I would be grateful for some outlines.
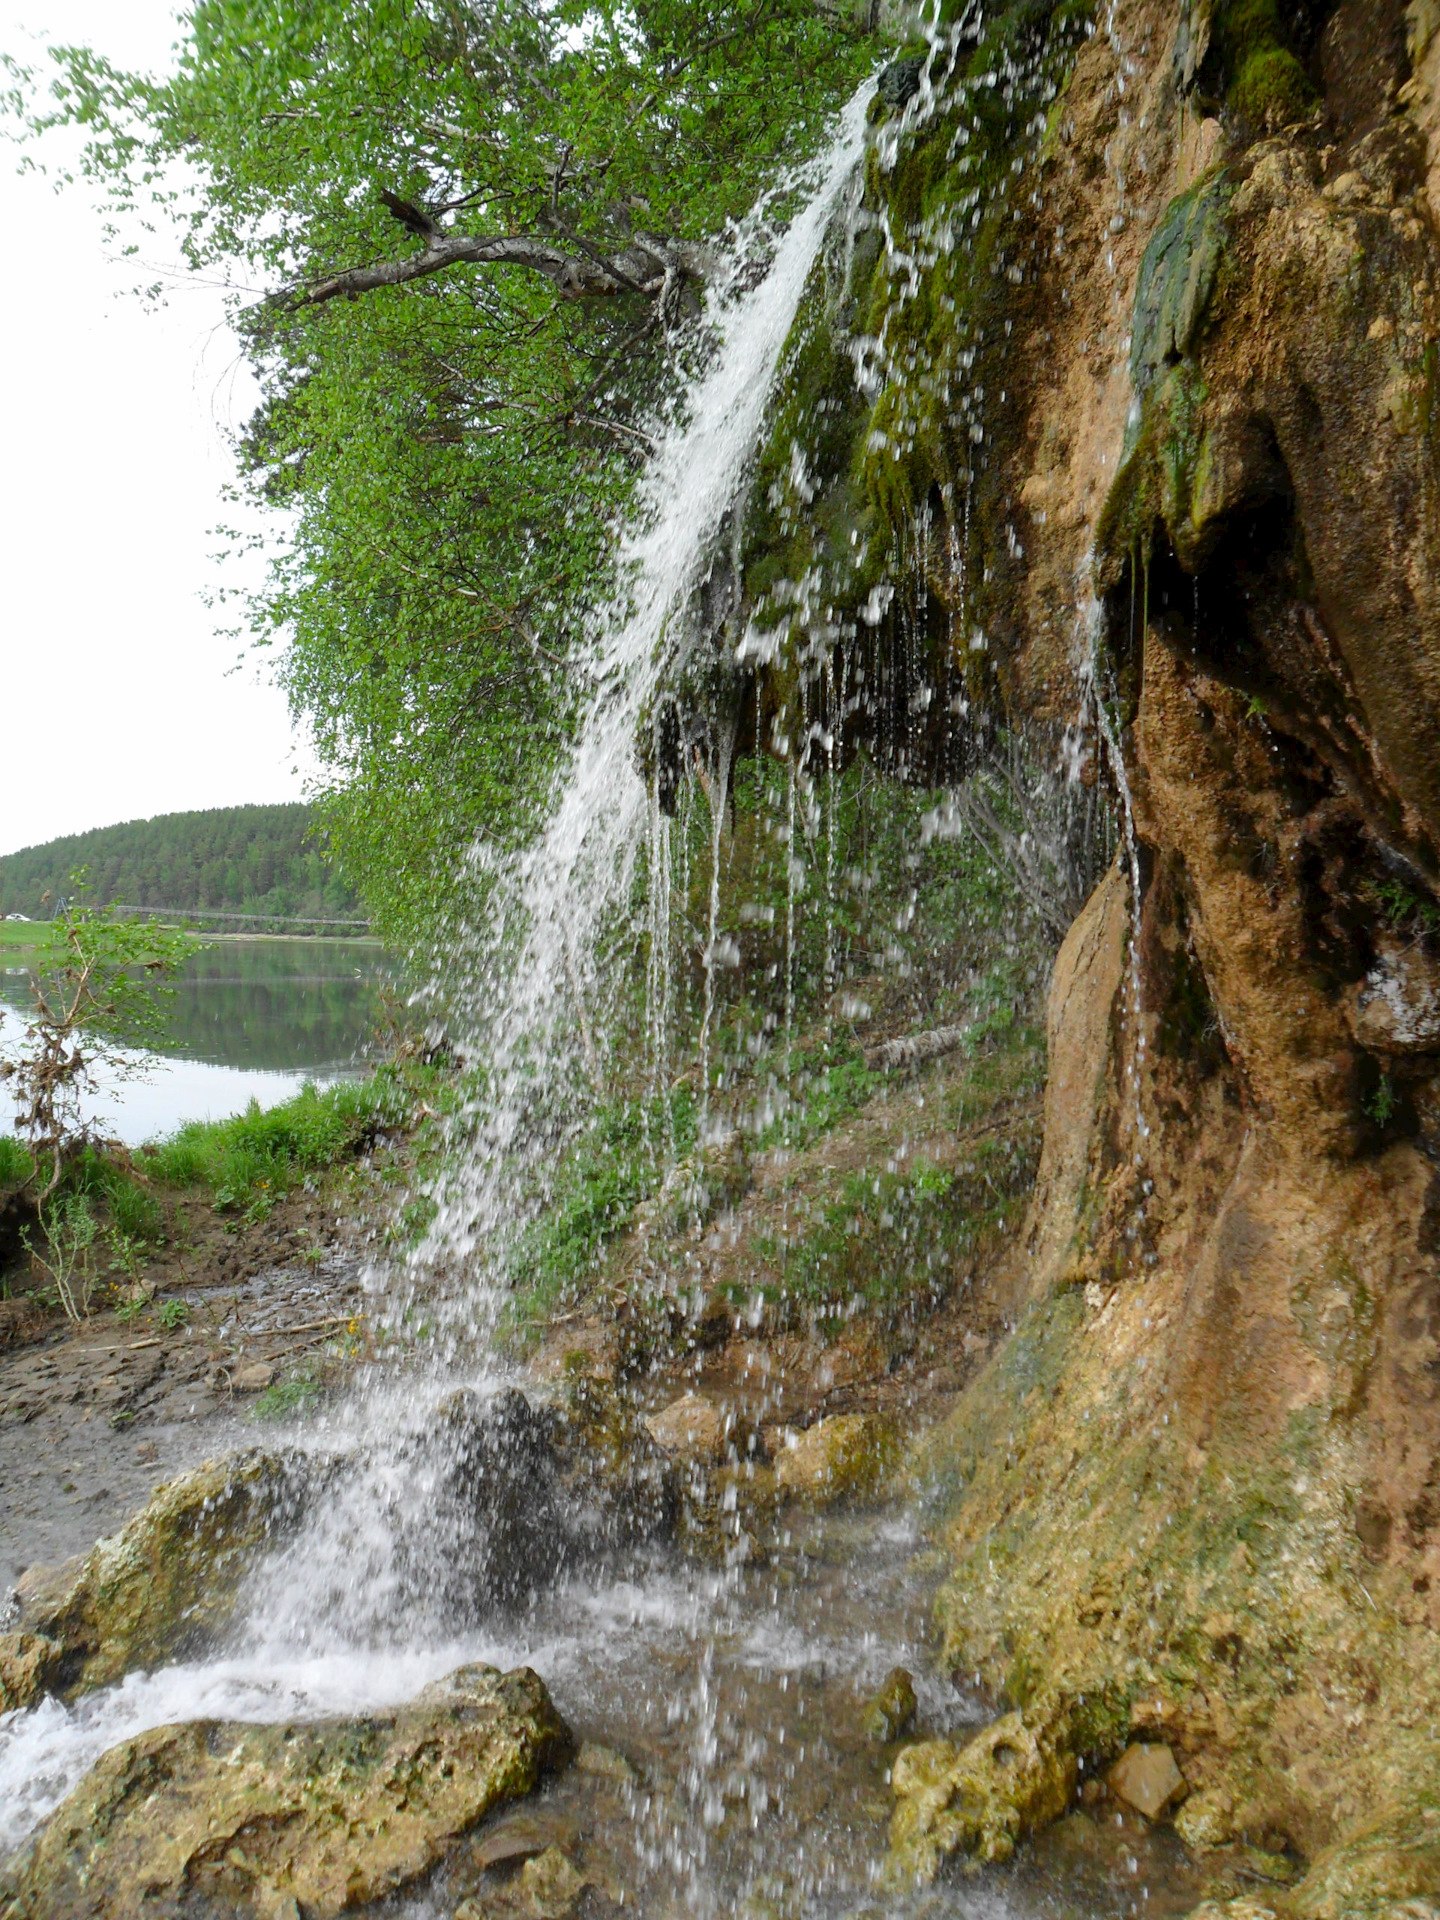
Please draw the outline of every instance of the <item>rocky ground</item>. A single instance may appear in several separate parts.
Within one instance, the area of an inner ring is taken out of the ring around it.
[[[279,1203],[265,1220],[236,1226],[198,1204],[142,1276],[151,1303],[105,1308],[77,1327],[16,1293],[0,1326],[0,1585],[8,1591],[27,1564],[66,1559],[116,1527],[157,1486],[203,1458],[263,1435],[267,1420],[293,1413],[342,1374],[351,1357],[364,1350],[363,1229],[339,1225],[330,1196],[298,1194]]]

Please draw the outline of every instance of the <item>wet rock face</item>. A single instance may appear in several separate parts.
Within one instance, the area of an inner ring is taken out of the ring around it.
[[[437,1865],[448,1846],[496,1805],[532,1792],[545,1772],[568,1760],[572,1740],[535,1673],[472,1667],[460,1669],[407,1706],[364,1717],[270,1727],[208,1721],[157,1729],[115,1747],[57,1810],[12,1869],[7,1920],[128,1920],[140,1912],[159,1917],[214,1912],[265,1920],[329,1920],[411,1884]]]
[[[1431,1],[1346,0],[1301,8],[1120,0],[1069,63],[1038,149],[992,193],[977,138],[961,183],[891,116],[896,164],[872,170],[869,202],[924,245],[907,298],[914,358],[864,421],[885,471],[884,523],[917,527],[961,501],[983,563],[949,579],[935,539],[919,561],[898,542],[896,570],[929,568],[927,646],[939,627],[976,710],[1000,688],[1006,724],[1095,727],[1095,687],[1107,705],[1094,757],[1132,807],[1139,900],[1122,861],[1076,924],[1054,973],[1044,1159],[1022,1258],[1000,1279],[1017,1325],[962,1402],[948,1438],[954,1575],[941,1604],[947,1652],[1025,1708],[1048,1689],[1103,1710],[1076,1749],[1102,1765],[1151,1732],[1129,1724],[1137,1689],[1167,1691],[1164,1737],[1191,1792],[1178,1823],[1198,1848],[1276,1832],[1316,1855],[1390,1805],[1435,1800],[1440,1617],[1440,1177],[1440,416],[1434,343],[1440,330],[1440,15]],[[916,1831],[983,1833],[982,1798],[950,1797],[955,1755],[922,1751],[899,1772]],[[964,184],[978,262],[998,232],[1007,269],[973,305],[937,236],[951,187]],[[1005,345],[1003,372],[946,386],[948,439],[931,431],[930,398],[977,314]],[[849,395],[807,333],[815,412],[850,429]],[[806,482],[823,502],[853,469],[813,436]],[[1423,1898],[1389,1853],[1397,1899]]]
[[[780,1495],[811,1506],[824,1506],[848,1499],[859,1499],[883,1493],[887,1476],[898,1460],[898,1446],[894,1432],[879,1416],[867,1414],[842,1414],[823,1419],[802,1432],[788,1436],[775,1450],[775,1482]]]
[[[52,1685],[60,1669],[64,1651],[60,1643],[44,1635],[22,1632],[0,1633],[0,1714],[29,1706]]]

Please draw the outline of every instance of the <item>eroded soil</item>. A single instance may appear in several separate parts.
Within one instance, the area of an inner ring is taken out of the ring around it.
[[[267,1416],[292,1412],[334,1385],[366,1343],[361,1276],[368,1245],[366,1228],[339,1218],[329,1195],[300,1193],[279,1202],[264,1221],[233,1224],[197,1203],[176,1218],[168,1241],[145,1266],[140,1284],[151,1297],[102,1308],[77,1327],[17,1292],[0,1333],[0,1498],[0,1592],[8,1592],[26,1565],[63,1560],[113,1530],[161,1484],[199,1459],[255,1439]]]

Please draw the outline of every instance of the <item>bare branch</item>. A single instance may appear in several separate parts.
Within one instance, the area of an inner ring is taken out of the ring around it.
[[[656,251],[657,243],[645,241],[607,259],[581,242],[582,256],[533,235],[479,236],[437,231],[420,250],[400,258],[347,269],[282,297],[283,305],[315,306],[340,297],[354,298],[383,287],[397,286],[465,264],[517,266],[535,271],[550,279],[563,298],[576,299],[613,296],[628,291],[656,298],[665,286],[667,257]],[[692,272],[688,257],[682,264]]]

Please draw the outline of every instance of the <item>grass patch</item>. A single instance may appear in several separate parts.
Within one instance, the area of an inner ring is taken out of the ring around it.
[[[323,1391],[320,1381],[311,1372],[301,1372],[264,1390],[257,1398],[252,1409],[252,1418],[262,1422],[299,1418],[315,1411]]]
[[[253,1101],[245,1113],[223,1122],[194,1122],[136,1156],[136,1167],[145,1179],[170,1188],[208,1188],[218,1209],[253,1219],[263,1218],[275,1201],[314,1174],[361,1151],[385,1128],[400,1124],[409,1113],[411,1089],[394,1069],[382,1068],[367,1080],[342,1083],[323,1091],[308,1083],[291,1101],[264,1111]]]
[[[797,1150],[830,1132],[863,1109],[888,1076],[867,1068],[858,1045],[842,1040],[816,1048],[792,1052],[785,1080],[792,1093],[788,1110],[764,1127],[755,1138],[760,1151],[782,1145]]]
[[[680,1086],[666,1100],[619,1100],[601,1106],[565,1155],[544,1212],[518,1237],[509,1261],[515,1293],[501,1331],[523,1344],[551,1314],[575,1298],[599,1265],[608,1245],[631,1224],[637,1206],[660,1189],[671,1147],[680,1159],[695,1149],[696,1114],[690,1089]]]
[[[0,1190],[17,1190],[28,1184],[34,1173],[34,1161],[28,1149],[19,1141],[12,1136],[0,1136]]]
[[[842,1321],[863,1310],[892,1308],[904,1302],[938,1301],[950,1291],[959,1267],[983,1237],[1014,1224],[1033,1176],[1037,1143],[1030,1128],[1023,1143],[997,1137],[980,1142],[963,1165],[952,1170],[920,1161],[905,1172],[864,1171],[848,1175],[830,1195],[816,1203],[785,1240],[759,1233],[751,1243],[760,1270],[728,1284],[727,1291],[738,1307],[752,1302],[757,1294],[767,1307],[818,1323]]]

